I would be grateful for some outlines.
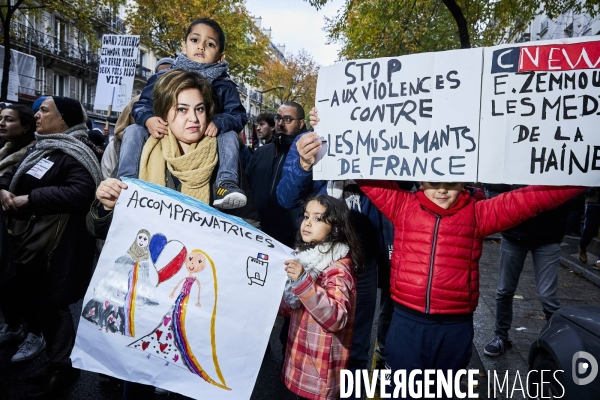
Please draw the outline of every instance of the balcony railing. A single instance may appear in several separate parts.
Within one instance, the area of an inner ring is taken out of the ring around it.
[[[147,81],[154,73],[152,70],[142,66],[139,63],[136,68],[136,77],[144,80]]]
[[[73,61],[79,63],[84,63],[93,69],[97,69],[100,57],[95,52],[87,51],[81,47],[42,32],[20,23],[12,22],[12,34],[16,42],[29,46],[34,49],[38,49],[43,50],[58,57]]]
[[[263,94],[255,91],[251,91],[250,94],[250,98],[260,103],[263,103]]]
[[[101,22],[110,27],[118,33],[125,34],[126,30],[124,21],[117,17],[113,15],[112,11],[107,7],[105,7],[96,9],[96,18]]]

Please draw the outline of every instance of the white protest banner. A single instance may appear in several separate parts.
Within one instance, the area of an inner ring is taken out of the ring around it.
[[[600,182],[600,100],[600,40],[587,38],[568,39],[497,46],[485,49],[484,58],[479,155],[479,181],[493,183],[571,185],[599,186]]]
[[[287,276],[284,269],[284,260],[291,258],[291,250],[240,219],[226,215],[201,202],[169,189],[133,179],[124,179],[129,187],[121,193],[107,239],[85,298],[74,349],[71,356],[74,367],[113,376],[122,379],[156,386],[197,399],[250,399],[279,306]]]
[[[19,97],[19,92],[26,95],[35,96],[36,84],[35,76],[36,74],[36,57],[11,49],[11,61],[9,73],[9,78],[7,100],[17,102]],[[4,64],[5,47],[0,45],[0,76],[2,76]]]
[[[343,62],[320,69],[316,94],[316,106],[321,120],[316,130],[327,143],[318,156],[319,161],[313,167],[313,178],[332,180],[362,178],[408,180],[457,181],[475,181],[477,169],[480,86],[482,62],[482,49],[417,54],[408,56]]]
[[[138,59],[138,55],[140,40],[138,35],[103,35],[102,40],[102,46],[97,85],[94,105],[94,109],[99,110],[108,110],[112,103],[112,111],[116,111],[120,112],[129,102],[131,98]]]

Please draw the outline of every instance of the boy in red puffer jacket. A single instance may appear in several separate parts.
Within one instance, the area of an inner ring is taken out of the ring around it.
[[[554,208],[586,189],[577,187],[531,186],[503,194],[492,199],[479,201],[472,198],[461,183],[445,183],[423,182],[419,191],[411,193],[400,190],[395,183],[387,181],[358,181],[360,188],[394,225],[394,248],[391,261],[391,296],[395,303],[395,310],[386,340],[386,365],[391,371],[406,370],[407,377],[415,369],[457,370],[466,368],[471,356],[473,333],[473,314],[479,299],[479,261],[482,251],[483,239],[490,234],[508,229],[542,212]]]

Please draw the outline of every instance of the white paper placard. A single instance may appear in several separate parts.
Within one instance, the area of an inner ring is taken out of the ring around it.
[[[107,110],[112,102],[112,111],[121,112],[131,99],[133,87],[138,61],[138,55],[140,40],[138,35],[103,35],[98,77],[94,106],[95,110]]]
[[[316,96],[316,106],[319,111],[320,123],[315,129],[326,142],[323,157],[314,167],[313,178],[335,180],[361,178],[407,180],[454,181],[475,181],[477,170],[480,87],[482,60],[482,49],[469,49],[396,57],[349,61],[322,68],[319,73]]]
[[[85,298],[74,349],[70,357],[75,367],[141,383],[153,385],[197,399],[250,399],[279,306],[286,278],[283,261],[291,257],[291,250],[240,219],[226,215],[198,201],[174,191],[138,180],[124,179],[129,188],[121,193],[107,239]],[[203,263],[205,268],[194,267]]]
[[[490,183],[570,185],[600,186],[600,83],[600,42],[592,38],[575,38],[566,40],[542,41],[485,48],[482,91],[479,167],[478,181]]]

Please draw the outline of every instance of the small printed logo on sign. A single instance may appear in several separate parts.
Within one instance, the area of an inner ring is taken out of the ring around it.
[[[258,253],[256,258],[250,256],[247,260],[247,276],[250,281],[248,284],[250,285],[255,284],[262,286],[264,286],[266,280],[268,269],[268,263],[269,255],[262,253]]]

